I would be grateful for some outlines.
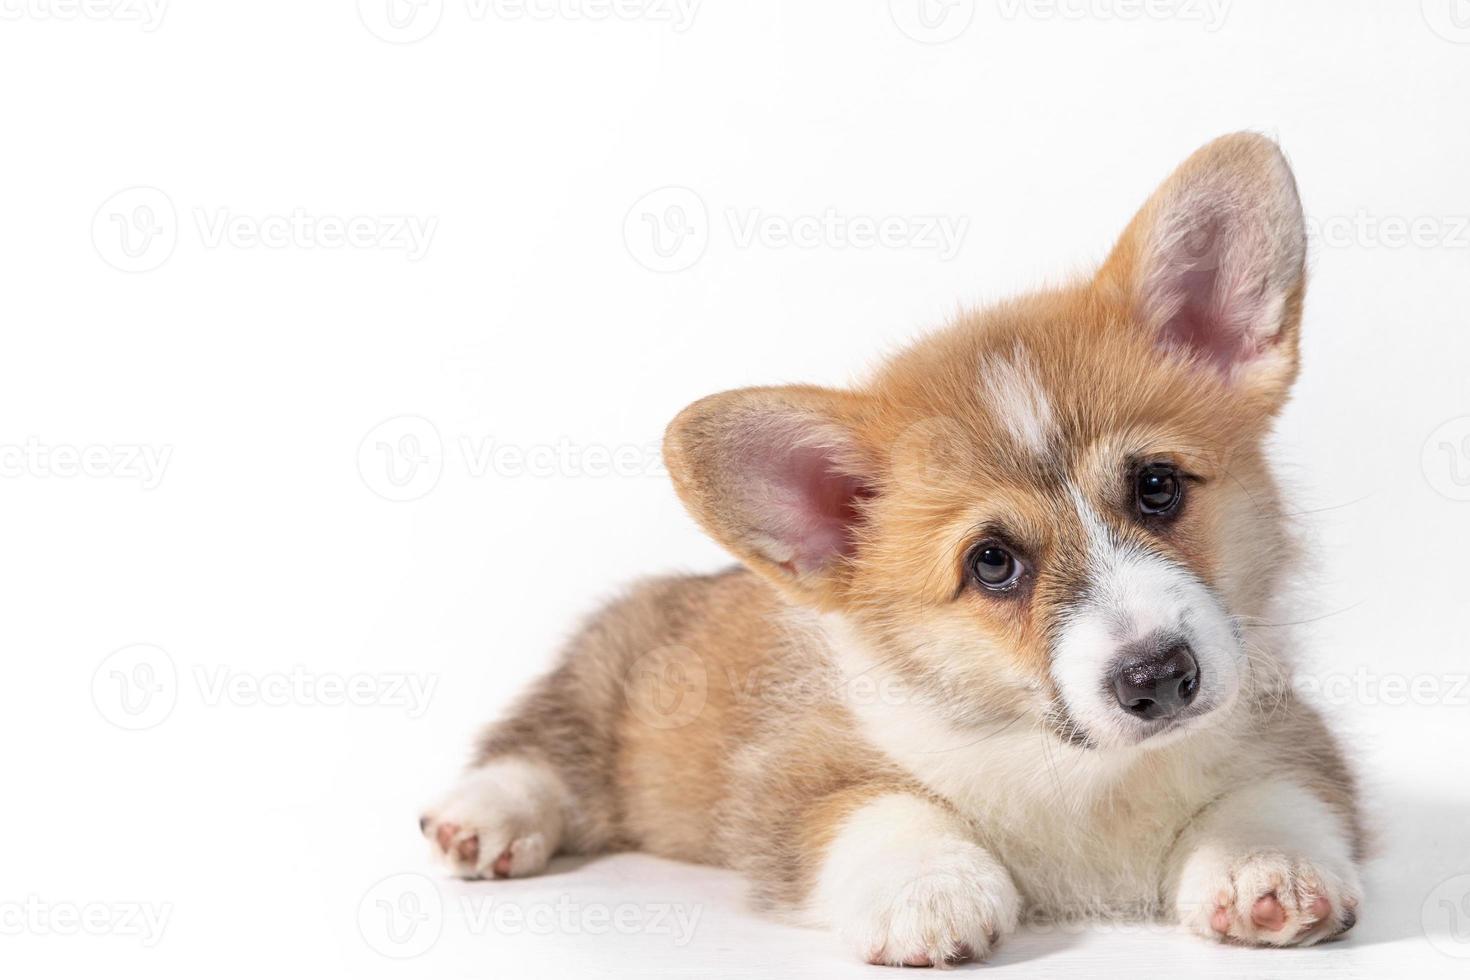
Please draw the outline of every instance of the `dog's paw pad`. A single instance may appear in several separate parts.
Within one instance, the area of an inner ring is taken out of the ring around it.
[[[427,836],[427,826],[433,825],[433,838],[439,849],[446,857],[451,857],[457,862],[474,866],[478,859],[479,845],[478,834],[471,830],[467,831],[460,824],[446,821],[435,824],[429,817],[419,821]]]
[[[425,836],[431,839],[431,850],[437,859],[458,876],[468,878],[494,877],[501,878],[520,877],[534,874],[544,869],[550,858],[550,851],[544,834],[535,832],[507,839],[507,822],[495,817],[480,826],[469,826],[456,822],[436,820],[430,815],[426,820]]]
[[[1251,945],[1291,946],[1312,944],[1346,932],[1355,922],[1359,897],[1354,873],[1334,873],[1309,861],[1291,858],[1279,852],[1257,852],[1244,856],[1218,872],[1225,879],[1211,894],[1211,900],[1195,907],[1181,900],[1180,913],[1186,923],[1215,938]]]
[[[1270,932],[1278,931],[1284,927],[1286,920],[1286,912],[1274,893],[1257,898],[1251,909],[1251,921],[1257,928]]]

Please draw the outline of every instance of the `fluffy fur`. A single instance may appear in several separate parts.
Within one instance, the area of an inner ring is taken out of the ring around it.
[[[1200,149],[1148,200],[1094,278],[966,316],[894,357],[859,389],[773,388],[732,391],[696,402],[670,424],[664,455],[689,512],[744,565],[719,575],[650,580],[590,620],[554,671],[483,737],[474,767],[421,822],[436,859],[463,876],[534,874],[553,852],[635,849],[743,870],[759,905],[834,929],[857,955],[880,964],[929,965],[985,956],[1020,919],[1168,916],[1209,938],[1267,945],[1307,944],[1343,933],[1358,917],[1362,833],[1352,777],[1320,718],[1292,696],[1277,602],[1294,557],[1263,442],[1296,374],[1304,276],[1304,227],[1290,168],[1268,139],[1237,133]],[[1129,714],[1109,685],[1127,651],[1168,641],[1193,651],[1200,693],[1176,719],[1154,722]],[[1140,512],[1131,488],[1141,465],[1175,467],[1187,489],[1167,521]],[[983,542],[1001,542],[1021,563],[1015,585],[994,591],[973,579],[971,557]]]

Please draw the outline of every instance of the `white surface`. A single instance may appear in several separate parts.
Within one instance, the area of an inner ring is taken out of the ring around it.
[[[437,942],[413,960],[387,959],[366,940],[404,873],[433,875],[413,820],[462,762],[472,731],[545,665],[574,618],[633,574],[721,565],[645,458],[669,416],[698,395],[746,383],[849,380],[877,356],[955,309],[1077,271],[1099,258],[1148,190],[1200,142],[1236,128],[1264,128],[1284,141],[1317,228],[1301,384],[1281,427],[1282,460],[1319,556],[1302,631],[1371,790],[1384,839],[1361,923],[1348,942],[1300,952],[1225,949],[1143,928],[1021,935],[1003,946],[994,968],[1021,976],[1149,969],[1164,975],[1464,975],[1470,937],[1470,867],[1465,617],[1470,475],[1470,232],[1465,229],[1470,49],[1463,2],[1234,2],[1128,19],[1107,5],[958,4],[927,34],[905,3],[699,3],[690,23],[590,19],[568,3],[547,20],[446,0],[434,31],[413,44],[384,43],[346,2],[168,3],[156,25],[74,16],[58,0],[0,5],[6,179],[0,207],[5,329],[0,369],[0,444],[104,449],[87,477],[8,449],[0,485],[0,584],[6,628],[0,966],[8,976],[571,976],[872,975],[824,936],[751,917],[730,874],[629,856],[569,866],[544,879],[470,885],[429,878],[444,903]],[[565,895],[584,924],[628,901],[702,909],[684,946],[646,920],[622,931],[472,929],[459,899],[494,899],[526,912]],[[834,230],[810,248],[779,244],[829,211],[848,220],[893,218],[936,248],[863,246]],[[438,462],[395,489],[375,445],[415,434]],[[661,258],[643,220],[672,203],[695,219],[695,235]],[[117,684],[143,662],[165,686],[139,715],[123,714]],[[539,477],[475,455],[488,445],[565,455]],[[63,935],[24,913],[93,907],[99,935]],[[161,234],[130,258],[115,225],[148,204]],[[329,247],[316,236],[357,215],[371,247]],[[168,916],[156,943],[123,925],[132,902]],[[124,464],[134,446],[169,456],[156,487]],[[598,451],[621,447],[637,476],[587,475]],[[312,682],[366,683],[347,705]],[[398,237],[389,216],[412,216],[420,238]],[[777,220],[747,242],[753,213]]]

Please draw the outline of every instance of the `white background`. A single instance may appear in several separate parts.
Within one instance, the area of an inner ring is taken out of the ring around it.
[[[4,612],[4,833],[0,837],[0,969],[11,976],[569,976],[870,975],[825,935],[772,924],[745,912],[734,876],[635,856],[557,865],[555,875],[522,882],[450,883],[429,864],[414,819],[463,763],[472,732],[545,665],[578,616],[640,573],[718,568],[725,559],[682,512],[652,454],[666,420],[699,395],[756,382],[850,382],[878,357],[958,309],[1088,269],[1157,181],[1206,139],[1244,127],[1276,135],[1291,158],[1315,229],[1302,381],[1280,427],[1281,469],[1318,558],[1303,616],[1309,661],[1370,790],[1382,840],[1362,921],[1349,941],[1302,952],[1230,950],[1156,929],[1022,933],[986,968],[1013,975],[1149,967],[1168,975],[1447,974],[1466,969],[1470,932],[1466,551],[1470,544],[1470,197],[1470,6],[1460,0],[1341,2],[1039,0],[824,3],[630,1],[617,7],[430,0],[390,21],[385,0],[246,3],[0,0],[2,348],[0,360],[0,594]],[[622,903],[698,908],[687,943],[652,922],[592,934]],[[571,911],[552,927],[474,926],[483,902]],[[838,229],[794,245],[778,235],[831,226],[896,219],[896,243],[867,245]],[[384,933],[385,908],[410,913],[421,900],[418,932]],[[964,231],[949,251],[923,232],[934,217]],[[140,908],[165,918],[160,935],[132,921]]]

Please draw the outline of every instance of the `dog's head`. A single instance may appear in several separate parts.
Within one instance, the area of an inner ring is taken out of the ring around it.
[[[1156,745],[1206,723],[1237,700],[1249,664],[1241,630],[1260,614],[1278,583],[1284,553],[1277,496],[1261,444],[1297,373],[1305,249],[1304,223],[1292,175],[1276,145],[1258,135],[1238,134],[1212,142],[1192,156],[1148,199],[1093,279],[974,314],[892,358],[868,384],[851,392],[807,387],[745,389],[702,399],[675,418],[665,439],[665,456],[682,500],[713,536],[795,601],[837,615],[880,657],[964,724],[1029,713],[1065,740],[1092,746]]]

